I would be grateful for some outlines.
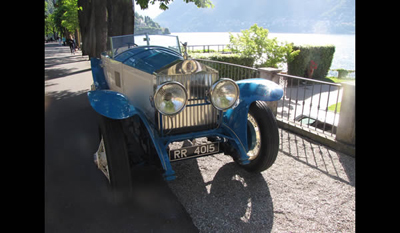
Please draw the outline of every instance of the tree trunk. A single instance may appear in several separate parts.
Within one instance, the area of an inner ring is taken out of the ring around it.
[[[120,35],[133,34],[134,26],[134,13],[133,6],[134,8],[133,0],[78,0],[78,6],[82,6],[82,11],[79,12],[79,18],[83,44],[82,53],[84,55],[89,55],[89,57],[95,57],[100,58],[100,54],[109,47],[107,43],[109,36],[116,36]]]
[[[87,0],[78,0],[78,6],[82,6],[82,11],[78,11],[78,15],[79,21],[82,37],[82,55],[89,55],[90,48],[90,40],[89,35],[90,29],[89,24],[90,26],[90,21],[92,9],[92,3]],[[96,41],[92,42],[95,43],[95,42]]]
[[[95,35],[94,40],[96,40],[96,45],[94,54],[94,57],[100,58],[100,54],[105,51],[106,51],[107,33],[107,10],[106,6],[107,4],[106,0],[96,0],[91,2],[96,2],[96,5],[94,22],[92,21],[96,30],[94,34]]]
[[[107,5],[108,9],[108,32],[109,36],[117,36],[122,35],[133,34],[134,18],[133,5],[132,0],[109,0]]]
[[[108,18],[108,37],[115,36],[126,35],[134,33],[134,0],[107,0]],[[107,49],[110,49],[110,45],[107,41]]]

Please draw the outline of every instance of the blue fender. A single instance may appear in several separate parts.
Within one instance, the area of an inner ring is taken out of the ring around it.
[[[175,173],[170,164],[168,155],[165,148],[162,140],[159,136],[154,127],[150,123],[145,116],[141,111],[130,104],[128,99],[122,94],[114,91],[108,90],[96,90],[94,91],[89,91],[88,96],[91,106],[100,114],[106,117],[113,119],[124,119],[136,115],[140,117],[149,133],[158,155],[161,163],[165,171],[164,176],[167,180],[171,180],[175,178]]]
[[[95,111],[104,116],[113,119],[124,119],[132,116],[137,113],[137,111],[134,106],[130,105],[129,100],[121,93],[109,90],[96,90],[90,91],[87,94],[91,105]]]
[[[282,98],[283,94],[283,89],[277,84],[269,80],[261,78],[256,78],[252,79],[248,79],[242,80],[236,82],[239,87],[240,91],[240,100],[250,103],[256,100],[269,101],[276,101]]]
[[[152,126],[143,113],[138,109],[131,105],[127,97],[121,93],[110,90],[106,81],[103,68],[101,66],[101,60],[97,58],[91,58],[91,65],[94,84],[96,90],[90,91],[87,93],[90,104],[96,112],[106,117],[113,119],[123,119],[128,118],[134,115],[138,115],[143,122],[151,138],[161,162],[162,166],[165,171],[164,176],[166,180],[171,180],[175,178],[175,173],[170,164],[168,155],[165,148],[154,126]]]
[[[240,160],[246,161],[247,157],[248,146],[247,137],[247,116],[250,106],[253,102],[258,100],[263,101],[276,101],[282,98],[283,94],[283,89],[277,84],[271,81],[264,79],[260,78],[251,79],[241,80],[236,82],[239,87],[240,91],[240,98],[238,106],[236,108],[227,110],[224,114],[223,119],[223,127],[227,128],[231,135],[236,137],[240,142],[236,146],[242,148],[236,148],[241,152],[241,156]]]

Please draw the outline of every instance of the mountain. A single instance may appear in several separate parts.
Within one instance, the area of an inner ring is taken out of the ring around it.
[[[141,34],[145,33],[154,34],[170,34],[169,30],[168,28],[160,27],[160,25],[156,22],[152,20],[149,16],[145,16],[145,17],[142,16],[136,12],[135,11],[134,31],[135,34]]]
[[[237,0],[212,0],[215,8],[198,8],[192,3],[187,4],[184,1],[176,0],[169,5],[169,9],[159,15],[155,19],[161,26],[169,28],[171,32],[239,32],[240,30],[247,29],[255,23],[267,29],[272,32],[294,33],[351,34],[355,34],[355,0],[253,0],[249,1]]]

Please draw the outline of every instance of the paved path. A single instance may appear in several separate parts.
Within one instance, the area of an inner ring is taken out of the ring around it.
[[[96,114],[89,104],[86,93],[92,82],[90,64],[87,57],[82,57],[79,53],[71,55],[67,46],[49,43],[45,45],[45,231],[49,233],[54,232],[69,232],[73,233],[86,232],[198,232],[191,219],[183,207],[160,176],[149,168],[138,172],[135,187],[136,196],[132,197],[132,202],[123,206],[116,206],[110,199],[110,192],[107,188],[105,176],[94,166],[93,155],[98,145],[98,137],[97,118]]]

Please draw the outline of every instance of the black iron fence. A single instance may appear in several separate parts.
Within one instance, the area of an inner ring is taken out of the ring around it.
[[[187,51],[190,52],[201,52],[206,53],[215,52],[219,52],[223,53],[224,52],[228,52],[224,49],[228,49],[227,44],[215,44],[213,45],[188,45],[187,47]]]
[[[341,85],[336,83],[332,83],[311,79],[283,74],[279,74],[279,85],[283,87],[284,93],[282,100],[278,101],[277,112],[277,119],[290,123],[298,124],[301,127],[311,128],[314,130],[329,134],[331,135],[336,134],[339,118],[341,102],[343,90]]]
[[[229,63],[216,61],[201,59],[195,59],[198,61],[219,71],[219,74],[220,78],[230,78],[236,81],[239,80],[253,78],[259,77],[259,70],[255,68],[240,65]]]
[[[275,75],[279,77],[278,84],[284,89],[284,96],[277,102],[276,116],[277,120],[286,123],[295,125],[304,128],[310,129],[330,135],[336,134],[339,118],[343,89],[340,84],[332,83],[279,73]],[[260,70],[255,68],[228,63],[201,59],[195,59],[219,71],[220,77],[228,77],[234,80],[239,80],[260,77]]]

